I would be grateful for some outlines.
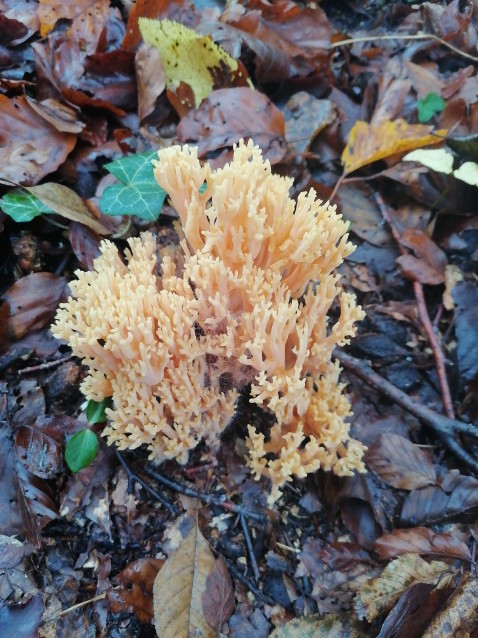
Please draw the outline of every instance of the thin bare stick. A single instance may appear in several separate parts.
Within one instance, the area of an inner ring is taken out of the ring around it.
[[[66,362],[73,358],[73,354],[68,355],[62,358],[34,366],[32,366],[19,370],[20,375],[44,370],[53,368]]]
[[[418,313],[421,324],[428,339],[433,355],[437,372],[442,399],[445,412],[450,419],[455,419],[455,413],[453,407],[450,390],[447,378],[445,362],[443,352],[439,343],[428,312],[423,290],[423,285],[417,281],[413,281],[413,288],[416,300]],[[388,224],[400,251],[404,255],[408,254],[401,241],[401,237],[389,213],[389,211],[382,197],[379,193],[374,191],[374,197],[377,204],[383,217]]]
[[[347,39],[330,44],[330,48],[336,48],[340,46],[357,43],[366,42],[394,40],[423,40],[432,39],[462,56],[475,62],[478,62],[478,58],[470,54],[464,52],[438,36],[431,34],[402,34],[398,35],[388,35],[366,36]]]
[[[247,522],[243,514],[241,514],[240,519],[241,525],[244,535],[252,569],[256,584],[260,579],[260,573],[255,555],[249,530],[247,524]]]
[[[106,592],[98,595],[93,598],[74,605],[60,612],[51,615],[44,618],[42,622],[45,624],[54,620],[56,620],[62,616],[78,609],[85,606],[106,598]]]

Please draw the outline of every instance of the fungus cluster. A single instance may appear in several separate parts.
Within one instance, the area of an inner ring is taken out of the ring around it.
[[[77,279],[70,284],[71,297],[58,311],[52,334],[67,341],[90,371],[81,388],[87,398],[99,401],[112,396],[105,436],[122,450],[147,445],[156,461],[173,458],[186,463],[189,452],[203,439],[213,450],[235,412],[238,393],[250,385],[250,401],[272,412],[276,420],[268,431],[260,432],[248,425],[249,466],[256,478],[267,476],[272,482],[271,501],[277,498],[285,482],[323,468],[344,476],[363,469],[363,445],[349,436],[350,405],[339,382],[339,366],[331,360],[334,347],[346,344],[355,332],[354,322],[364,317],[352,294],[342,291],[336,269],[353,248],[346,235],[347,225],[331,205],[316,199],[314,190],[299,195],[296,203],[289,196],[292,179],[272,174],[258,147],[241,141],[235,148],[233,160],[222,169],[212,170],[208,164],[200,165],[195,148],[176,146],[159,151],[154,172],[157,182],[166,191],[181,221],[184,264],[180,269],[167,253],[162,255],[158,272],[156,240],[150,232],[130,240],[124,263],[114,243],[103,241],[92,272],[76,272]],[[334,322],[328,314],[334,302],[341,310]]]

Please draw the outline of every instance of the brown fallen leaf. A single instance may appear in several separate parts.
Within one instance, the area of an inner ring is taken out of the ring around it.
[[[56,170],[64,161],[76,143],[76,135],[69,133],[60,132],[52,125],[34,111],[23,96],[10,99],[4,95],[0,95],[0,146],[2,150],[0,157],[0,179],[9,183],[31,185],[35,184],[46,175]]]
[[[471,561],[471,553],[464,541],[449,533],[439,533],[424,527],[418,527],[413,529],[397,529],[389,534],[385,534],[376,540],[374,545],[374,549],[383,560],[405,554],[415,553],[423,555],[440,555],[449,558]]]
[[[119,586],[107,592],[106,598],[109,603],[112,613],[128,612],[134,613],[141,623],[148,623],[152,622],[153,614],[153,587],[154,581],[159,571],[164,563],[164,560],[148,558],[149,559],[139,559],[128,565],[115,579],[119,582]]]
[[[136,76],[138,87],[138,115],[141,122],[154,111],[157,99],[164,91],[166,87],[166,77],[161,62],[159,51],[157,47],[150,45],[143,44],[139,48],[135,56],[135,62]]]
[[[58,214],[73,221],[83,224],[94,231],[100,234],[109,234],[110,230],[99,221],[92,213],[80,196],[71,189],[61,184],[50,182],[36,186],[24,188],[36,196],[42,202]]]
[[[404,501],[400,517],[400,521],[403,526],[414,526],[422,524],[431,524],[448,519],[478,506],[478,481],[475,477],[462,475],[456,470],[451,470],[440,481],[438,485],[410,492]]]
[[[59,19],[66,19],[73,20],[83,13],[87,11],[93,12],[95,5],[99,5],[98,0],[40,0],[38,11],[41,25],[41,36],[44,37],[50,32]]]
[[[8,289],[4,296],[10,307],[10,317],[8,323],[10,337],[17,340],[29,332],[42,329],[50,323],[57,308],[66,286],[66,279],[47,272],[38,272],[22,277],[12,287]]]
[[[435,242],[422,231],[418,229],[408,229],[400,235],[400,243],[414,252],[414,255],[409,254],[398,257],[396,261],[399,265],[403,275],[410,280],[430,285],[437,285],[445,282],[445,270],[447,263],[447,258],[444,252],[437,246]]]
[[[362,121],[357,121],[351,131],[349,137],[348,142],[342,154],[342,163],[344,167],[344,174],[348,174],[376,161],[401,153],[426,146],[440,143],[447,134],[447,130],[437,130],[432,134],[433,127],[419,124],[408,124],[403,118],[391,121],[384,121],[378,124],[373,124]]]
[[[50,98],[40,101],[38,101],[28,96],[25,96],[28,103],[38,114],[53,126],[59,132],[79,134],[84,129],[85,124],[78,120],[78,114],[76,110],[69,106],[55,99]]]
[[[377,441],[366,453],[366,462],[369,468],[379,475],[381,479],[393,487],[398,489],[413,490],[436,483],[436,473],[429,455],[418,446],[401,436],[391,433],[381,434]]]
[[[437,561],[427,562],[416,554],[406,554],[388,564],[379,577],[370,579],[361,586],[354,600],[354,609],[359,619],[371,622],[384,612],[390,609],[401,595],[412,585],[416,583],[437,583],[441,576],[449,567],[447,563]],[[445,586],[445,578],[440,583]]]
[[[166,561],[156,577],[153,590],[154,610],[154,623],[157,634],[163,638],[175,638],[199,635],[203,638],[214,638],[217,634],[205,618],[203,604],[203,596],[207,590],[207,578],[215,564],[215,559],[209,546],[195,522],[188,535],[183,540],[178,548]]]
[[[211,570],[207,576],[205,590],[202,596],[202,601],[204,617],[211,627],[219,634],[223,626],[232,614],[234,610],[235,601],[233,584],[225,561],[223,557],[219,556],[216,560]]]
[[[198,147],[198,155],[203,158],[207,153],[232,146],[242,138],[251,139],[262,148],[264,157],[272,163],[278,163],[284,156],[286,151],[285,138],[285,123],[283,115],[275,105],[263,94],[250,88],[240,87],[215,90],[202,103],[199,108],[191,111],[183,118],[178,126],[178,139],[182,142],[194,142]]]

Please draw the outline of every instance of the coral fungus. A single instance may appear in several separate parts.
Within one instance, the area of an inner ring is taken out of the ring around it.
[[[249,426],[249,465],[256,477],[264,475],[272,479],[272,501],[280,494],[280,488],[294,475],[301,477],[322,467],[342,476],[362,469],[363,445],[349,437],[350,405],[338,380],[340,370],[332,360],[333,347],[344,345],[355,332],[354,322],[364,316],[354,297],[341,289],[336,269],[354,247],[347,240],[347,225],[331,205],[317,200],[314,191],[299,194],[296,204],[288,195],[293,180],[273,174],[257,146],[240,141],[230,164],[215,171],[199,162],[196,149],[176,146],[159,151],[154,175],[178,212],[183,232],[184,267],[179,273],[168,255],[162,257],[160,275],[157,271],[155,238],[149,232],[130,240],[125,265],[112,242],[104,241],[93,272],[77,272],[77,280],[71,283],[71,297],[59,310],[52,334],[69,342],[75,354],[83,358],[90,371],[81,388],[88,399],[113,398],[113,408],[108,411],[109,425],[105,431],[109,441],[122,449],[148,444],[153,459],[177,458],[182,463],[202,438],[213,448],[234,414],[238,392],[250,385],[250,400],[274,413],[276,423],[264,434]],[[331,321],[328,312],[336,299],[341,310],[337,321]]]

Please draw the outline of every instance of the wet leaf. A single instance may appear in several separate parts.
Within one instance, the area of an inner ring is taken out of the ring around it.
[[[378,124],[372,124],[362,121],[356,122],[350,133],[347,145],[342,153],[342,160],[345,175],[369,164],[407,151],[442,142],[447,132],[446,130],[439,130],[432,134],[432,127],[419,124],[408,124],[403,118],[391,121],[385,121]]]
[[[431,524],[448,519],[478,506],[478,480],[471,476],[462,475],[456,470],[451,470],[440,482],[437,486],[416,490],[408,494],[403,504],[400,518],[402,525],[409,525],[414,526],[424,524]]]
[[[397,529],[389,534],[385,534],[376,540],[374,548],[382,559],[392,558],[404,554],[417,553],[423,555],[439,555],[449,558],[465,560],[471,560],[471,554],[465,542],[448,533],[439,533],[424,527],[419,527],[412,529]]]
[[[84,429],[74,434],[68,441],[65,450],[65,459],[68,466],[74,474],[89,466],[93,461],[98,453],[99,445],[98,439],[95,433],[88,429]]]
[[[378,441],[366,452],[366,464],[383,480],[390,485],[398,489],[413,490],[436,483],[436,473],[429,455],[407,439],[398,435],[388,433],[381,435]]]
[[[148,558],[149,559],[138,559],[126,567],[116,578],[120,585],[107,593],[107,599],[110,604],[112,613],[118,613],[125,612],[134,613],[140,622],[144,623],[148,623],[152,622],[153,614],[153,587],[154,581],[159,571],[164,563],[164,560]]]
[[[181,543],[177,550],[168,558],[156,577],[153,590],[154,604],[154,623],[157,634],[163,638],[178,638],[178,636],[189,636],[198,633],[204,638],[214,638],[217,634],[204,617],[203,600],[208,576],[215,564],[215,559],[206,541],[195,523],[188,535]]]
[[[265,95],[248,88],[231,88],[214,91],[201,105],[199,109],[191,111],[187,116],[183,117],[178,127],[178,136],[181,142],[193,142],[198,145],[200,158],[210,152],[229,147],[241,139],[251,138],[262,148],[264,156],[273,163],[279,162],[285,156],[285,123],[283,115]]]
[[[448,137],[446,141],[447,145],[463,159],[475,162],[478,162],[478,134],[473,134],[473,135],[454,137]]]
[[[427,94],[424,98],[417,101],[418,121],[421,123],[426,123],[436,114],[441,112],[445,106],[445,102],[435,91]]]
[[[163,206],[166,193],[157,183],[154,177],[152,164],[151,160],[157,158],[157,151],[148,151],[131,156],[122,158],[106,165],[106,169],[116,177],[121,183],[108,186],[101,197],[100,206],[102,213],[109,215],[135,215],[143,219],[153,221],[157,219]]]
[[[206,579],[205,588],[202,597],[202,602],[204,617],[207,622],[215,631],[219,633],[226,622],[234,611],[235,600],[233,584],[224,559],[221,555],[216,560]]]
[[[93,260],[100,255],[99,246],[101,242],[102,238],[99,234],[84,225],[74,221],[69,228],[68,234],[72,250],[78,260],[86,269],[93,270]]]
[[[413,281],[418,281],[423,284],[434,285],[444,283],[445,279],[445,270],[447,263],[447,258],[444,252],[422,231],[418,229],[407,229],[400,237],[400,243],[407,248],[412,250],[414,255],[402,255],[396,260],[400,267],[404,276]]]
[[[370,622],[392,607],[398,598],[412,585],[416,583],[425,583],[436,584],[442,575],[449,568],[447,563],[437,561],[427,562],[418,555],[414,554],[407,554],[389,563],[379,577],[371,579],[361,586],[354,600],[354,608],[359,620],[365,619]]]

